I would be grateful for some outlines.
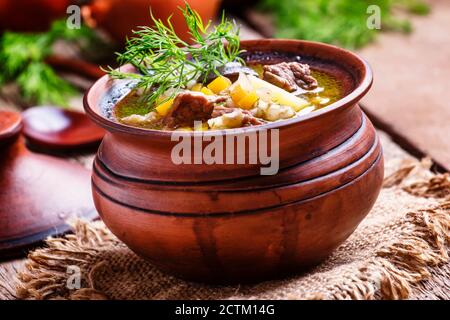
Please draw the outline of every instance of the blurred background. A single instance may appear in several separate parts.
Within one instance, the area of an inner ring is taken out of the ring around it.
[[[450,1],[444,0],[239,0],[188,0],[189,5],[201,15],[205,21],[218,19],[223,12],[240,26],[242,39],[266,37],[291,38],[326,42],[356,51],[368,60],[374,69],[375,81],[373,89],[363,101],[363,107],[378,127],[388,132],[401,146],[417,156],[431,155],[440,170],[450,170],[450,108],[447,97],[450,80],[450,36]],[[0,0],[0,108],[23,110],[36,105],[51,105],[80,109],[82,93],[104,72],[99,66],[115,66],[115,52],[120,51],[133,29],[150,23],[150,10],[156,18],[165,20],[171,15],[174,28],[183,39],[190,41],[182,16],[177,8],[184,5],[185,0]],[[68,20],[80,23],[80,27],[73,29],[67,27]]]

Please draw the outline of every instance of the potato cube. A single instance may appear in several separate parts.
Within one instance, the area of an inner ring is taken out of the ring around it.
[[[272,94],[271,99],[274,103],[281,105],[290,106],[296,112],[309,105],[309,102],[286,91],[268,82],[253,76],[249,75],[247,76],[252,85],[257,90],[261,88],[265,88],[269,90]]]

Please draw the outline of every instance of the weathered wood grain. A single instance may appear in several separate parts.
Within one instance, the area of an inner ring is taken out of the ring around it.
[[[382,32],[376,42],[358,51],[371,65],[374,71],[374,83],[372,89],[362,102],[365,109],[382,123],[385,130],[398,137],[398,142],[418,149],[419,153],[428,155],[444,168],[450,171],[450,110],[448,100],[448,95],[450,88],[450,38],[445,30],[450,29],[450,2],[443,0],[430,0],[432,12],[428,15],[421,17],[414,16],[410,18],[413,24],[414,31],[409,35],[394,33]]]

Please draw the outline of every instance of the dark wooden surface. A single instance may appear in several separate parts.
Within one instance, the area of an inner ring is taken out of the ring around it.
[[[363,99],[363,107],[377,120],[377,124],[393,136],[397,142],[419,157],[428,156],[440,165],[441,169],[450,171],[450,111],[448,95],[450,88],[450,38],[447,31],[450,27],[450,2],[446,0],[429,0],[431,11],[429,15],[408,17],[412,21],[413,31],[409,36],[399,33],[383,32],[376,41],[359,51],[371,64],[376,75],[373,87],[369,94]]]
[[[61,71],[70,72],[83,76],[89,79],[95,80],[99,78],[106,73],[98,66],[80,59],[72,58],[67,58],[63,56],[59,55],[50,55],[45,61],[54,68]]]

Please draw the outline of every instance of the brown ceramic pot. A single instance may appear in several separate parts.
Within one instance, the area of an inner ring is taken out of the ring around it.
[[[38,244],[49,236],[56,236],[67,232],[71,229],[67,221],[74,218],[95,219],[97,216],[89,190],[90,178],[90,171],[78,164],[65,160],[33,152],[27,149],[24,137],[19,135],[23,127],[20,113],[0,109],[0,253],[0,260],[25,254],[29,248]]]
[[[260,164],[174,164],[171,159],[171,150],[177,142],[171,141],[171,132],[139,129],[120,124],[109,118],[110,108],[125,91],[116,89],[122,85],[103,76],[86,94],[84,102],[86,111],[90,117],[108,131],[100,147],[94,166],[92,181],[95,204],[106,225],[133,250],[162,269],[183,278],[205,282],[246,282],[275,277],[318,263],[349,236],[369,211],[377,198],[383,178],[383,161],[382,152],[376,132],[357,104],[371,86],[372,78],[369,66],[355,54],[333,46],[305,41],[267,40],[242,41],[250,63],[266,56],[260,52],[271,52],[269,63],[282,59],[298,59],[310,63],[311,67],[332,73],[340,79],[346,93],[344,98],[320,110],[297,118],[250,128],[227,130],[226,134],[238,137],[251,133],[261,134],[263,129],[279,129],[279,145],[280,171],[275,175],[260,175]],[[225,131],[185,132],[180,134],[188,137],[224,135]],[[246,144],[245,154],[251,152]]]
[[[63,18],[68,14],[66,13],[67,7],[74,1],[68,0],[29,0],[25,1],[9,0],[0,0],[0,32],[8,31],[25,32],[42,32],[47,30],[55,19]]]
[[[189,41],[191,37],[188,33],[188,29],[183,16],[179,8],[184,7],[186,2],[203,17],[205,23],[214,18],[220,5],[220,0],[138,0],[91,0],[90,3],[82,8],[82,14],[84,19],[87,24],[93,27],[98,27],[104,30],[117,41],[121,43],[125,42],[126,38],[133,36],[133,30],[137,30],[139,26],[147,26],[151,22],[150,9],[155,18],[165,21],[171,16],[171,22],[177,34],[185,41]]]

